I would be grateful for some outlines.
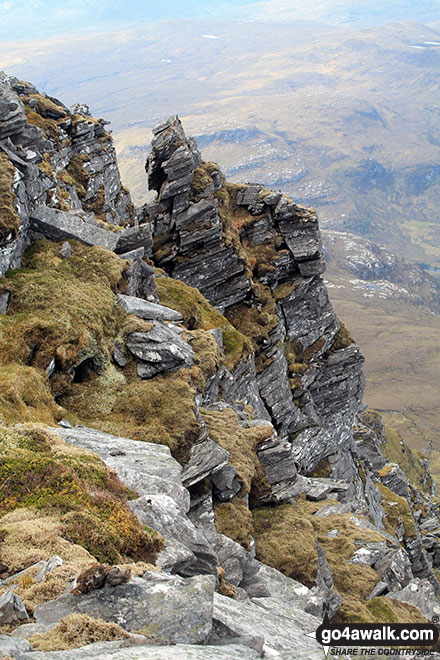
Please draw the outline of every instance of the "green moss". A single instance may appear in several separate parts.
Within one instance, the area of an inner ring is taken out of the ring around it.
[[[408,479],[421,491],[428,489],[429,493],[432,486],[432,481],[431,477],[427,475],[418,457],[404,442],[399,433],[390,427],[386,427],[384,433],[384,438],[385,442],[382,446],[382,451],[385,457],[392,463],[398,464],[405,474]]]
[[[236,496],[228,502],[224,503],[214,503],[215,523],[217,532],[227,536],[241,545],[246,549],[250,549],[252,536],[254,531],[252,515],[245,502],[238,496]]]
[[[72,241],[72,255],[66,259],[59,257],[59,245],[39,240],[25,256],[22,269],[10,271],[0,281],[0,292],[9,292],[11,297],[7,316],[0,317],[0,366],[15,363],[24,364],[44,370],[55,356],[58,371],[66,373],[89,357],[96,369],[102,368],[109,356],[110,338],[115,335],[124,313],[115,304],[115,293],[127,264],[105,248],[84,246]]]
[[[28,98],[32,100],[37,102],[36,109],[38,113],[43,117],[46,118],[50,117],[51,118],[59,119],[67,117],[67,114],[63,107],[55,103],[42,95],[37,93],[38,94],[31,94]]]
[[[207,330],[220,327],[223,332],[223,345],[225,356],[225,365],[230,371],[238,364],[241,359],[246,357],[252,352],[252,347],[248,338],[234,328],[232,324],[206,300],[198,290],[180,281],[167,277],[160,277],[156,279],[157,293],[162,304],[178,311],[182,314],[185,324],[190,330],[199,329]]]
[[[121,372],[111,365],[101,374],[94,377],[88,382],[71,384],[69,393],[60,398],[60,403],[70,412],[73,421],[124,437],[167,445],[177,459],[183,461],[188,458],[189,449],[200,433],[200,425],[196,418],[194,400],[195,392],[191,384],[191,374],[189,370],[182,369],[174,373],[160,374],[153,379],[142,380],[137,376],[134,362],[130,361],[126,368]]]
[[[15,172],[15,168],[4,152],[0,150],[0,238],[0,242],[4,240],[10,235],[14,238],[16,238],[20,224],[20,219],[15,209],[14,205],[13,180]]]
[[[188,332],[189,342],[194,351],[194,356],[193,367],[191,368],[192,384],[198,391],[203,392],[207,382],[216,372],[223,362],[223,358],[222,353],[217,344],[214,337],[210,332],[201,329]]]
[[[303,514],[299,507],[287,504],[276,507],[266,507],[253,510],[254,533],[256,546],[256,557],[262,562],[279,570],[289,577],[297,580],[310,587],[314,586],[317,569],[317,554],[315,544],[315,535],[313,525]]]
[[[346,348],[356,342],[343,323],[339,320],[340,328],[331,346],[325,355],[327,356],[338,350]]]
[[[259,444],[271,436],[273,431],[271,426],[255,426],[248,428],[240,426],[235,412],[228,408],[221,411],[211,411],[201,408],[200,412],[208,430],[209,436],[216,442],[230,453],[229,463],[235,467],[237,472],[237,477],[242,487],[241,495],[250,493],[253,481],[260,478],[259,468],[260,464],[256,452]]]
[[[84,167],[84,163],[90,161],[90,155],[74,153],[70,160],[70,161],[66,168],[67,175],[70,177],[69,181],[72,181],[76,188],[80,199],[84,200],[86,196],[88,184],[90,179],[90,174]],[[68,180],[64,176],[64,182],[68,184]],[[91,202],[92,206],[93,202]]]
[[[0,420],[12,423],[37,421],[52,424],[63,416],[61,410],[55,403],[50,391],[47,379],[42,373],[35,368],[19,364],[0,365]]]
[[[258,352],[263,345],[268,339],[272,331],[276,328],[278,321],[275,302],[268,287],[260,284],[253,284],[254,300],[252,306],[241,303],[236,304],[229,307],[226,312],[227,318],[236,329],[244,335],[251,339],[254,349]]]
[[[0,516],[19,507],[57,514],[63,525],[63,533],[67,539],[84,547],[100,561],[119,561],[126,556],[150,562],[163,545],[162,538],[142,525],[127,506],[126,500],[134,494],[120,482],[115,473],[111,472],[98,457],[66,444],[54,433],[43,426],[26,426],[13,429],[3,425],[0,428],[0,480],[2,495],[0,506]]]
[[[403,522],[405,537],[415,537],[416,533],[414,519],[408,501],[403,497],[396,494],[387,487],[380,483],[374,484],[380,491],[383,497],[382,505],[386,513],[386,517],[384,521],[385,529],[394,535],[399,525]]]

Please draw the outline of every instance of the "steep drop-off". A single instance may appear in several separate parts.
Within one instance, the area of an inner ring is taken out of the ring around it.
[[[3,619],[0,591],[0,622],[8,633],[19,626],[34,648],[49,652],[63,647],[68,626],[88,627],[68,617],[87,614],[148,635],[153,648],[162,640],[187,644],[175,657],[190,659],[193,645],[207,644],[205,658],[224,658],[221,643],[251,659],[263,651],[287,659],[294,643],[298,658],[321,658],[317,644],[303,633],[316,628],[326,606],[336,621],[422,621],[437,613],[439,585],[436,573],[440,560],[438,505],[426,462],[415,456],[393,431],[385,430],[377,413],[363,410],[363,359],[356,343],[334,314],[322,277],[325,266],[316,212],[259,185],[228,184],[215,162],[205,162],[175,116],[156,126],[146,167],[152,202],[136,210],[121,183],[110,136],[84,105],[69,109],[26,84],[3,76],[0,81],[0,153],[2,202],[0,220],[0,487],[3,493],[0,505],[0,590],[13,586],[12,614]],[[71,594],[71,579],[94,561],[120,565],[124,577],[110,582],[106,570],[79,578]],[[63,561],[39,582],[34,565],[56,555]],[[114,639],[117,631],[103,627],[103,636],[87,640]],[[29,614],[35,616],[37,628],[20,627]],[[159,581],[165,601],[151,599]]]

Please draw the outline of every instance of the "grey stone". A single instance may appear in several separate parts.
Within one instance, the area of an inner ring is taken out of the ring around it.
[[[184,544],[173,538],[168,538],[166,541],[166,546],[159,554],[156,561],[156,565],[160,567],[165,573],[179,573],[182,568],[194,562],[195,562],[195,555]]]
[[[198,531],[202,533],[210,546],[214,548],[216,542],[217,534],[213,504],[213,499],[212,492],[208,492],[198,496],[193,496],[191,499],[190,509],[187,515]]]
[[[11,636],[15,638],[24,639],[28,640],[35,634],[44,632],[50,628],[44,624],[30,623],[26,623],[28,624],[23,624],[14,629],[11,633]],[[1,644],[0,647],[1,650]]]
[[[73,428],[69,421],[64,418],[58,422],[58,425],[64,428]]]
[[[113,350],[113,360],[119,367],[124,368],[126,365],[126,359],[123,350],[124,348],[122,344],[116,343]]]
[[[241,486],[236,477],[236,468],[231,465],[225,465],[224,467],[212,474],[212,481],[214,488],[214,492],[216,496],[220,501],[224,502],[228,501],[241,490]]]
[[[55,356],[50,362],[46,369],[47,376],[49,379],[54,372],[56,367],[56,365]]]
[[[320,648],[316,641],[306,636],[307,631],[315,631],[322,621],[303,611],[295,608],[292,604],[285,605],[274,598],[257,598],[250,602],[240,602],[215,593],[214,598],[214,621],[213,630],[221,637],[228,638],[263,635],[265,640],[264,650],[269,656],[275,652],[287,652],[291,654],[295,648],[295,658],[308,657],[307,653],[319,652]]]
[[[115,250],[119,254],[125,258],[123,255],[141,248],[144,249],[143,256],[148,257],[152,255],[152,226],[149,222],[135,227],[131,227],[120,232]]]
[[[182,475],[182,482],[187,487],[191,486],[200,481],[210,474],[223,468],[227,464],[229,457],[229,452],[207,437],[203,442],[196,444],[191,448],[190,457],[184,468]]]
[[[47,562],[40,570],[36,578],[36,582],[41,582],[45,581],[47,576],[54,572],[57,567],[62,566],[63,562],[62,558],[58,555],[53,555]]]
[[[107,588],[96,590],[86,595],[76,596],[72,594],[63,595],[55,600],[37,606],[34,613],[37,623],[51,624],[72,613],[84,613],[117,623],[127,630],[135,630],[142,629],[161,636],[167,641],[198,644],[205,640],[211,628],[215,580],[214,576],[202,575],[187,579],[160,573],[149,572],[142,578],[133,578],[129,583]]]
[[[369,595],[365,600],[369,600],[378,596],[382,595],[390,590],[389,589],[387,582],[380,580],[375,586]]]
[[[19,596],[9,589],[0,597],[0,625],[19,623],[28,620],[29,618],[26,608],[20,596]]]
[[[381,557],[375,562],[374,569],[381,575],[383,579],[388,585],[391,591],[403,588],[414,578],[410,560],[406,552],[402,548],[395,550],[391,549],[387,554]]]
[[[358,549],[350,560],[350,563],[364,565],[372,566],[387,553],[387,547],[385,542],[370,542],[372,543],[367,543]]]
[[[161,305],[154,303],[132,296],[128,296],[121,294],[117,294],[117,300],[118,302],[128,314],[133,314],[147,320],[157,320],[179,322],[183,320],[181,314],[177,311]]]
[[[118,240],[118,234],[92,225],[84,220],[80,213],[72,211],[66,212],[40,205],[32,213],[30,217],[30,224],[31,228],[40,233],[50,240],[59,241],[64,241],[70,239],[75,239],[88,245],[94,245],[106,247],[110,250],[114,250]]]
[[[60,256],[64,259],[69,257],[70,255],[71,257],[71,246],[69,242],[65,241],[62,245],[59,251]]]
[[[0,293],[0,314],[6,314],[9,302],[10,296],[10,292]]]
[[[26,654],[31,650],[31,646],[29,642],[25,639],[21,639],[0,634],[0,652],[2,655],[9,656],[13,658],[17,658],[19,660],[23,657],[22,654]]]
[[[182,367],[188,367],[192,365],[194,353],[190,345],[180,337],[178,332],[163,325],[155,324],[151,330],[144,332],[135,332],[128,335],[126,339],[126,345],[130,352],[139,360],[138,365],[138,375],[142,378],[150,378],[159,373],[178,369]]]
[[[440,604],[436,595],[433,587],[428,579],[413,578],[405,587],[400,590],[390,592],[387,596],[394,599],[411,604],[418,608],[425,617],[430,620],[435,616],[440,616]]]
[[[210,646],[188,645],[178,644],[174,646],[139,646],[133,647],[127,646],[126,641],[114,642],[98,643],[74,650],[53,652],[34,652],[27,655],[25,659],[34,660],[160,660],[198,660],[245,660],[258,660],[262,654],[244,645]],[[311,660],[315,660],[315,657],[307,656]],[[320,660],[323,655],[315,656]],[[298,656],[297,660],[304,660]]]
[[[215,552],[205,537],[184,514],[172,498],[166,495],[151,495],[130,502],[129,505],[132,511],[137,515],[141,522],[158,531],[166,538],[172,537],[184,545],[194,554],[195,560],[179,569],[179,574],[187,576],[195,575],[199,573],[216,574],[217,558]]]

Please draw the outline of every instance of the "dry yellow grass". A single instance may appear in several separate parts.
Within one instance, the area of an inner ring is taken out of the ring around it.
[[[73,649],[77,648],[98,642],[111,641],[129,638],[131,636],[126,631],[117,624],[107,622],[101,619],[93,618],[86,614],[72,614],[59,621],[55,627],[44,633],[36,633],[30,640],[33,651],[55,651]]]

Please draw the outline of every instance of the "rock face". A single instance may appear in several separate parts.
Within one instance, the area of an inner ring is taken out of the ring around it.
[[[65,442],[98,454],[134,494],[127,504],[140,521],[167,541],[156,562],[160,571],[146,570],[141,577],[124,568],[93,564],[78,576],[77,588],[35,608],[38,631],[45,631],[70,614],[86,613],[119,624],[127,630],[143,630],[178,646],[151,650],[142,639],[135,655],[118,641],[62,652],[62,659],[86,658],[277,658],[311,660],[324,657],[316,641],[306,635],[317,628],[325,611],[344,620],[376,621],[382,604],[395,618],[394,601],[406,602],[414,618],[437,614],[440,587],[434,569],[440,565],[439,506],[425,465],[402,444],[389,439],[377,413],[362,411],[363,373],[360,349],[334,314],[322,277],[325,265],[316,213],[258,185],[228,185],[216,164],[205,162],[175,115],[155,128],[146,169],[155,200],[136,212],[120,182],[111,140],[102,121],[93,119],[84,105],[71,109],[4,74],[0,79],[0,148],[7,181],[8,223],[0,226],[1,273],[18,266],[24,249],[40,237],[63,243],[52,258],[66,268],[74,261],[75,241],[109,250],[123,273],[105,292],[114,315],[101,332],[109,339],[100,364],[91,363],[61,382],[56,367],[67,345],[52,350],[41,374],[54,409],[72,421],[85,418],[95,429],[62,421],[56,431]],[[16,640],[30,631],[17,625],[28,616],[12,590],[1,597],[0,614],[17,624]],[[0,314],[13,315],[14,293],[0,294]],[[17,654],[42,660],[61,658],[58,653],[31,653],[17,642]],[[41,564],[56,571],[63,556],[57,556]],[[81,417],[82,409],[91,398],[92,415]],[[185,406],[173,406],[180,395]]]
[[[216,165],[203,162],[193,142],[187,138],[177,117],[172,117],[154,130],[151,152],[146,166],[150,188],[158,193],[156,202],[144,208],[144,219],[153,225],[153,259],[172,276],[198,288],[212,304],[225,310],[226,317],[240,330],[248,317],[247,330],[254,340],[256,372],[242,392],[242,400],[255,406],[255,391],[260,404],[258,415],[272,420],[280,436],[291,441],[296,462],[302,469],[311,471],[321,459],[349,442],[353,421],[361,399],[364,381],[361,367],[363,359],[356,344],[342,341],[339,323],[332,309],[320,274],[324,271],[323,252],[316,214],[279,194],[270,194],[260,186],[228,186]],[[227,401],[230,383],[224,382],[224,395]]]
[[[17,267],[24,251],[31,241],[30,227],[39,234],[55,241],[75,238],[90,244],[104,245],[110,249],[115,249],[119,232],[104,231],[106,226],[117,228],[132,222],[134,210],[128,193],[122,186],[111,137],[105,129],[106,122],[82,113],[85,107],[79,106],[74,113],[56,99],[40,94],[32,85],[23,83],[0,73],[0,150],[13,168],[13,206],[19,218],[16,228],[5,235],[0,231],[0,275],[4,274],[9,267]]]

